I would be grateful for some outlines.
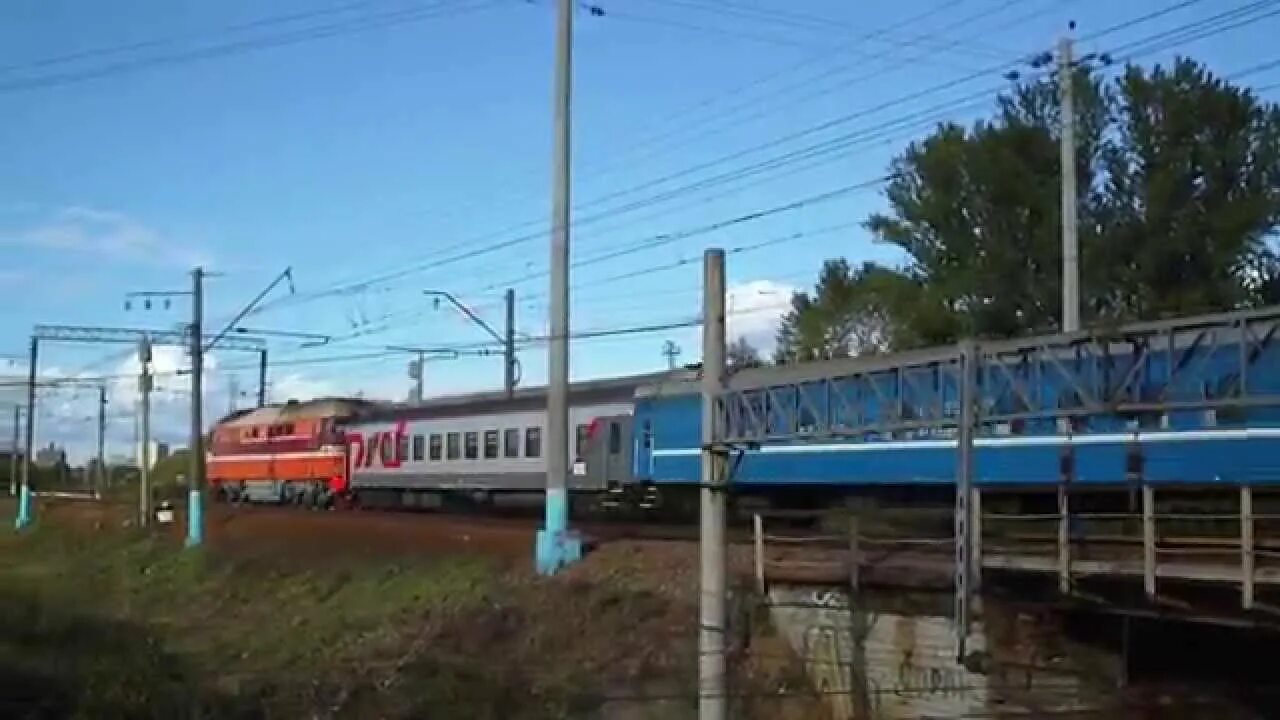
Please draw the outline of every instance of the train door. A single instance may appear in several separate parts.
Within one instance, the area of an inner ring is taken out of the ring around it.
[[[631,440],[632,417],[628,415],[618,415],[594,419],[592,431],[588,433],[585,444],[584,460],[586,465],[586,484],[593,489],[606,489],[619,486],[629,482],[631,478],[632,449]]]

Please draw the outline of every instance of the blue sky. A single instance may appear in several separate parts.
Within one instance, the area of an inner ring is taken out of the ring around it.
[[[547,0],[280,0],[276,2],[148,0],[106,4],[67,0],[14,0],[0,6],[0,241],[6,257],[0,276],[14,298],[0,315],[0,353],[22,354],[34,322],[168,328],[187,319],[186,307],[125,312],[122,294],[131,290],[183,288],[196,262],[224,274],[208,281],[210,325],[225,320],[286,266],[293,266],[299,294],[246,321],[252,327],[357,336],[309,352],[287,342],[273,343],[272,356],[283,361],[375,351],[389,344],[433,345],[484,342],[485,335],[448,308],[432,309],[422,289],[450,290],[498,326],[502,291],[514,279],[522,332],[544,333],[550,165],[553,5]],[[1073,18],[1080,36],[1176,4],[1171,0],[902,0],[894,3],[758,0],[598,0],[604,16],[578,11],[575,36],[574,195],[578,219],[604,214],[574,230],[574,256],[583,259],[877,177],[906,142],[928,131],[919,123],[819,157],[719,183],[707,179],[1000,85],[1000,64],[1050,47]],[[825,257],[895,260],[856,225],[882,202],[875,185],[830,200],[578,268],[572,325],[579,330],[687,320],[698,313],[699,256],[706,246],[737,247],[795,235],[800,237],[729,256],[735,331],[764,344],[791,288],[808,284]],[[354,391],[401,399],[408,389],[404,356],[371,361],[281,366],[273,371],[275,397]],[[660,369],[662,342],[673,338],[695,362],[699,331],[690,329],[575,342],[572,363],[575,378]],[[1271,59],[1277,16],[1176,48],[1227,74]],[[496,358],[431,363],[426,387],[434,394],[498,386],[502,371]],[[122,349],[58,345],[40,363],[50,373],[114,374],[131,371]],[[1081,51],[1109,49],[1246,3],[1206,0],[1085,44]],[[87,392],[50,391],[41,437],[65,439],[88,434]],[[256,373],[234,369],[253,359],[220,352],[211,359],[209,416],[227,409],[230,377],[251,388]],[[184,433],[182,380],[170,380],[159,430],[175,440]],[[113,443],[131,438],[131,388],[113,386]],[[538,345],[522,353],[527,383],[543,381],[545,349]],[[318,299],[312,293],[406,269],[402,277]],[[926,116],[970,121],[990,106],[980,103]],[[965,85],[889,105],[892,101],[984,70]],[[442,265],[437,261],[505,241],[509,247]],[[861,115],[786,142],[787,136],[861,111]],[[1280,68],[1241,81],[1261,86],[1280,81]],[[1172,49],[1140,58],[1143,63],[1169,59]],[[184,359],[173,352],[161,364],[178,368]]]

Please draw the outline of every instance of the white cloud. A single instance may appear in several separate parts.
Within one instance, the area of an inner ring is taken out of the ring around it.
[[[159,231],[125,214],[80,206],[70,206],[46,213],[43,217],[19,229],[0,233],[0,244],[31,247],[62,253],[87,253],[114,261],[165,266],[190,267],[209,263],[209,259],[185,243],[166,236]]]
[[[791,296],[795,290],[793,286],[769,280],[754,280],[730,286],[727,290],[727,329],[728,341],[732,342],[740,337],[745,339],[767,357],[773,353],[776,343],[776,333],[780,319],[789,309]]]

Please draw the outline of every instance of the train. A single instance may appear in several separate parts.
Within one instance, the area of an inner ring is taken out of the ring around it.
[[[875,493],[952,492],[964,471],[975,485],[1008,489],[1048,487],[1067,483],[1096,488],[1125,488],[1141,484],[1215,487],[1280,482],[1280,308],[1264,308],[1057,334],[788,365],[743,368],[728,374],[713,413],[721,425],[716,446],[726,454],[734,497],[800,507]],[[318,507],[356,505],[434,508],[455,497],[481,504],[540,493],[545,482],[545,387],[440,397],[419,403],[379,403],[347,398],[328,398],[253,409],[225,418],[213,429],[207,466],[209,480],[221,498],[236,501],[292,503]],[[584,381],[570,385],[569,490],[574,501],[644,510],[690,503],[701,481],[702,368],[695,365],[658,373]]]

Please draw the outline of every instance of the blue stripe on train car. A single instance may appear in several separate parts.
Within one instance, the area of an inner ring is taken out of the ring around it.
[[[1062,454],[1069,446],[1074,457],[1074,482],[1082,484],[1122,484],[1128,480],[1128,455],[1135,444],[1144,458],[1143,475],[1150,484],[1279,483],[1280,428],[1229,429],[1069,436],[1020,436],[977,439],[974,461],[976,482],[989,486],[1051,484],[1060,481]],[[795,444],[772,446],[746,452],[733,479],[741,485],[844,485],[945,484],[953,482],[955,474],[955,442],[951,440],[908,440],[853,443]],[[653,482],[679,484],[697,482],[700,470],[697,447],[661,448],[653,449]]]

